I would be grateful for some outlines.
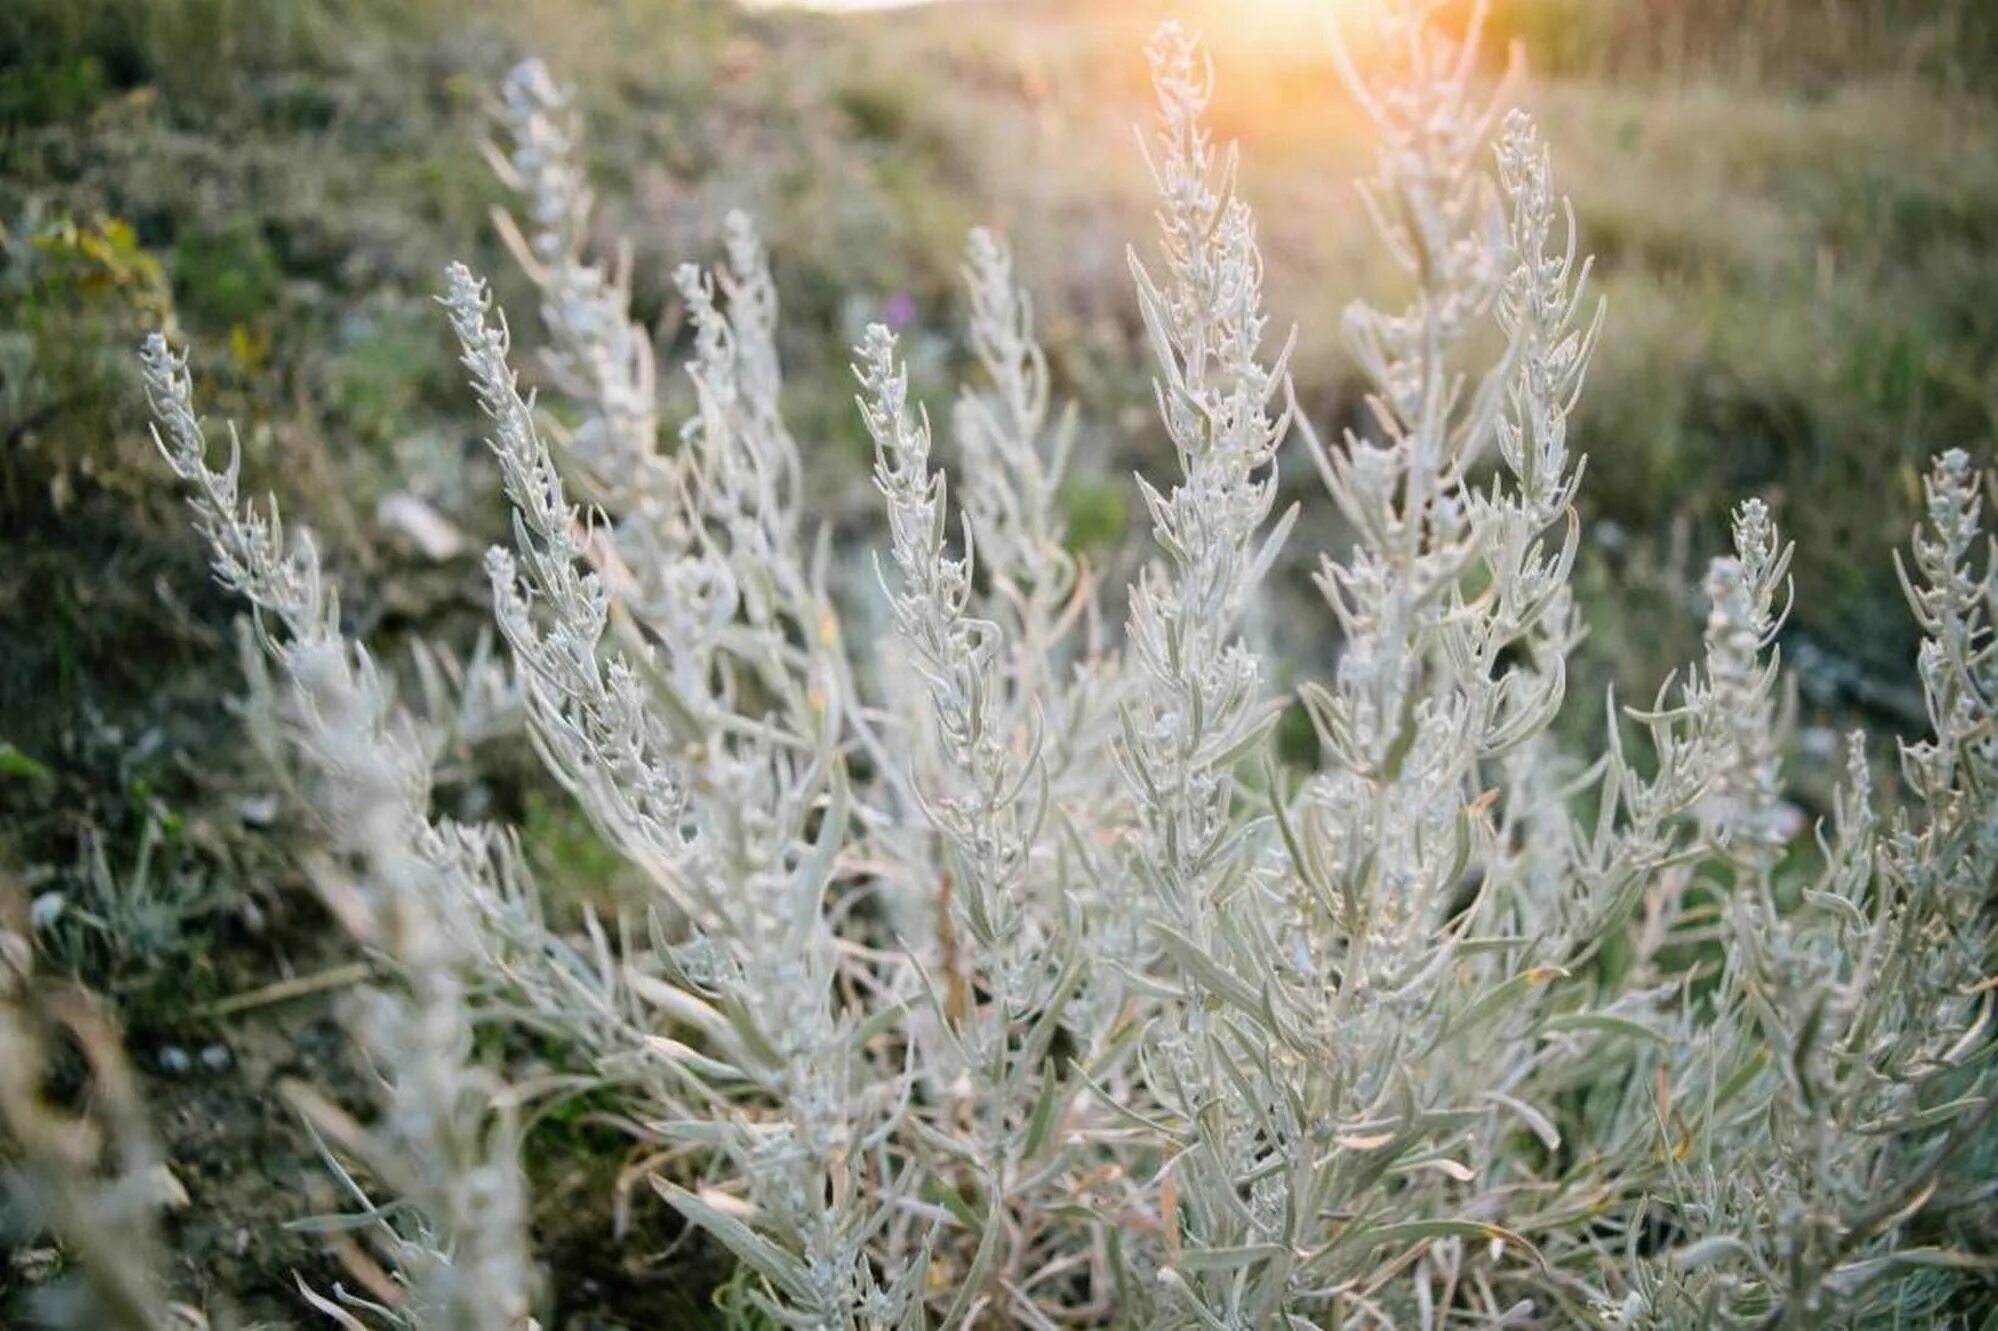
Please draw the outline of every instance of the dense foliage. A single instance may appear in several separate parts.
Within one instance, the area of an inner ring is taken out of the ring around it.
[[[266,700],[324,834],[307,870],[335,917],[395,966],[352,1023],[382,1086],[370,1124],[300,1088],[399,1295],[317,1288],[304,1296],[338,1322],[523,1327],[538,1306],[518,1145],[526,1109],[584,1094],[647,1148],[639,1174],[741,1266],[723,1298],[745,1323],[791,1326],[1814,1326],[1931,1321],[1989,1295],[1994,881],[1998,874],[1998,571],[1979,520],[1986,481],[1960,451],[1935,461],[1904,581],[1924,642],[1916,668],[1930,734],[1899,746],[1896,798],[1875,794],[1877,751],[1855,733],[1832,817],[1810,837],[1783,798],[1781,627],[1791,550],[1753,499],[1706,577],[1704,651],[1641,709],[1573,699],[1607,716],[1590,753],[1567,752],[1549,729],[1568,699],[1582,460],[1567,431],[1604,320],[1536,125],[1480,94],[1476,28],[1456,41],[1422,3],[1388,9],[1377,62],[1342,68],[1381,145],[1363,198],[1408,287],[1402,308],[1351,307],[1346,332],[1372,387],[1368,425],[1326,443],[1304,420],[1264,304],[1256,221],[1204,119],[1212,78],[1197,42],[1169,25],[1152,42],[1159,241],[1130,262],[1176,475],[1138,481],[1157,554],[1120,598],[1065,543],[1059,495],[1073,440],[1005,241],[974,231],[964,261],[974,376],[951,408],[957,509],[893,332],[870,326],[853,359],[887,522],[878,598],[804,518],[812,461],[786,424],[769,262],[750,219],[731,216],[723,265],[674,274],[692,329],[693,416],[669,432],[628,265],[594,258],[577,116],[540,64],[520,66],[499,97],[493,161],[518,208],[501,230],[540,299],[542,404],[523,389],[484,282],[454,265],[441,293],[513,512],[513,541],[486,559],[510,672],[466,671],[455,707],[412,712],[346,624],[313,542],[240,493],[236,446],[218,468],[182,357],[156,335],[143,359],[162,454],[189,489],[220,579],[247,599],[284,691]],[[432,784],[454,729],[516,700],[546,768],[652,892],[645,910],[557,924],[509,831],[439,815]],[[1343,637],[1335,662],[1297,690],[1320,756],[1313,771],[1281,763],[1258,591],[1296,516],[1276,509],[1278,464],[1315,466],[1353,539],[1317,576]],[[102,1315],[163,1327],[171,1312],[146,1300],[143,1149],[107,1187],[51,1149],[37,1190],[102,1269]],[[27,1024],[8,1017],[1,1106],[24,1141],[44,1127]],[[529,1029],[549,1066],[516,1084],[477,1026]]]

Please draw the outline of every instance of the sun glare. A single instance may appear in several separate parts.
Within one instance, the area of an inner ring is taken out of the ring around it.
[[[1337,20],[1376,4],[1379,0],[1237,0],[1240,16],[1245,23],[1264,29],[1283,28],[1301,32],[1319,30],[1326,21]]]

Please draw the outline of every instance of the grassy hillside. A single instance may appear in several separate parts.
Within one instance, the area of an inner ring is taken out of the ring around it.
[[[335,1199],[310,1143],[269,1092],[285,1076],[359,1086],[330,1017],[351,963],[298,883],[291,844],[306,833],[226,705],[246,688],[232,645],[234,606],[213,587],[143,427],[131,352],[143,330],[167,324],[188,340],[209,413],[241,424],[247,477],[316,531],[348,591],[348,615],[399,668],[413,627],[469,651],[486,617],[478,553],[502,524],[493,471],[432,297],[448,257],[491,272],[524,331],[533,311],[488,222],[501,194],[480,158],[485,98],[514,59],[537,52],[575,86],[590,126],[604,234],[633,242],[640,313],[678,353],[671,265],[715,253],[724,209],[747,206],[765,221],[786,303],[785,350],[822,517],[849,536],[867,532],[875,510],[845,362],[862,325],[894,313],[934,402],[957,361],[957,249],[974,221],[1005,226],[1034,285],[1060,391],[1081,403],[1084,432],[1069,506],[1075,536],[1113,564],[1135,501],[1127,473],[1159,460],[1123,246],[1148,225],[1148,184],[1129,127],[1145,114],[1139,44],[1172,11],[1213,32],[1223,121],[1243,142],[1246,193],[1259,206],[1274,308],[1300,326],[1299,392],[1322,430],[1359,421],[1358,378],[1337,337],[1343,303],[1391,283],[1350,187],[1369,150],[1321,45],[1240,19],[1235,0],[970,3],[889,18],[744,17],[700,0],[153,0],[16,0],[0,13],[0,837],[0,876],[70,904],[48,936],[54,960],[118,1002],[189,1207],[175,1221],[184,1293],[253,1317],[292,1318],[291,1271],[342,1279],[336,1244],[283,1225]],[[1794,657],[1807,665],[1804,721],[1899,720],[1911,633],[1887,561],[1912,521],[1918,467],[1946,446],[1990,459],[1998,412],[1998,22],[1975,0],[1804,1],[1505,0],[1493,21],[1535,70],[1518,92],[1542,117],[1610,303],[1609,325],[1576,429],[1592,460],[1584,491],[1592,635],[1576,725],[1593,725],[1602,680],[1644,696],[1694,641],[1693,570],[1725,537],[1722,514],[1744,492],[1762,492],[1800,545]],[[565,1309],[672,1325],[712,1275],[652,1207],[632,1200],[643,1259],[605,1259],[622,1139],[577,1105],[552,1116],[533,1137],[542,1248],[570,1278]],[[523,822],[534,858],[584,898],[618,892],[590,835],[512,736],[484,744],[441,797]],[[461,554],[426,558],[381,502],[416,496],[466,535]],[[1294,584],[1286,645],[1320,664],[1337,653],[1328,617]],[[1312,507],[1291,545],[1299,562],[1342,539],[1300,458],[1288,482]],[[0,1322],[46,1270],[0,1269]]]

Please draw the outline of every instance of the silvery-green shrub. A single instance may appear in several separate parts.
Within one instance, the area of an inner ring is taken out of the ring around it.
[[[1904,581],[1925,640],[1917,666],[1932,733],[1900,747],[1897,797],[1876,793],[1874,746],[1856,733],[1830,818],[1800,847],[1783,797],[1784,695],[1778,647],[1792,551],[1753,499],[1705,579],[1705,647],[1642,708],[1568,697],[1583,456],[1567,427],[1605,319],[1538,129],[1479,90],[1475,29],[1454,41],[1421,2],[1384,8],[1377,61],[1341,66],[1381,145],[1362,203],[1406,278],[1406,305],[1348,311],[1350,352],[1371,385],[1366,426],[1325,442],[1295,408],[1287,341],[1265,313],[1255,218],[1205,120],[1212,72],[1197,42],[1170,24],[1151,43],[1159,236],[1130,257],[1171,471],[1139,480],[1155,550],[1130,587],[1122,642],[1103,643],[1095,572],[1063,545],[1061,487],[1075,443],[1005,241],[974,231],[964,266],[972,363],[941,449],[890,331],[870,327],[853,361],[887,524],[875,564],[892,650],[852,650],[857,591],[805,504],[807,457],[785,422],[770,260],[747,217],[728,218],[724,262],[675,274],[692,333],[690,419],[666,431],[651,342],[631,313],[628,265],[593,257],[577,117],[548,71],[529,61],[501,89],[490,156],[517,204],[502,232],[540,298],[538,378],[564,405],[559,424],[524,391],[484,283],[454,266],[442,294],[513,514],[513,541],[488,555],[493,610],[533,741],[549,772],[654,893],[643,914],[556,932],[509,832],[442,821],[429,808],[432,743],[343,623],[311,542],[238,494],[236,458],[214,470],[182,361],[158,339],[144,353],[162,448],[291,693],[281,709],[326,833],[313,878],[360,938],[398,967],[355,1024],[384,1074],[379,1120],[331,1143],[406,1204],[386,1226],[410,1296],[391,1310],[338,1291],[310,1296],[333,1315],[445,1326],[524,1326],[534,1306],[514,1089],[472,1053],[475,1014],[532,1024],[648,1147],[658,1194],[739,1261],[735,1312],[796,1328],[1107,1324],[1199,1328],[1439,1326],[1795,1327],[1932,1324],[1991,1292],[1993,882],[1998,873],[1998,585],[1979,507],[1987,482],[1960,451],[1936,461]],[[1278,466],[1316,470],[1352,539],[1316,575],[1340,635],[1298,692],[1323,758],[1306,774],[1276,764],[1271,734],[1286,705],[1243,624],[1297,517],[1277,510]],[[1595,752],[1565,751],[1550,725],[1569,702],[1605,714]]]

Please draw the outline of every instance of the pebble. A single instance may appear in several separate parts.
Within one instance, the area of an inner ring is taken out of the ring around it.
[[[427,558],[435,562],[443,562],[455,558],[465,550],[468,540],[458,528],[426,501],[412,494],[398,492],[384,497],[377,506],[376,521],[412,544]]]
[[[62,892],[51,890],[35,897],[30,908],[30,920],[34,929],[39,932],[46,931],[54,926],[66,911],[67,901]]]
[[[1833,728],[1825,726],[1807,726],[1798,732],[1798,748],[1803,757],[1813,762],[1828,764],[1836,760],[1840,755],[1842,747],[1841,737]]]
[[[280,808],[280,802],[277,796],[269,794],[247,797],[239,805],[239,817],[245,825],[254,828],[267,828],[276,821]]]
[[[38,1283],[57,1274],[61,1268],[61,1255],[58,1249],[51,1247],[22,1247],[11,1254],[9,1261],[11,1268],[29,1283]]]

